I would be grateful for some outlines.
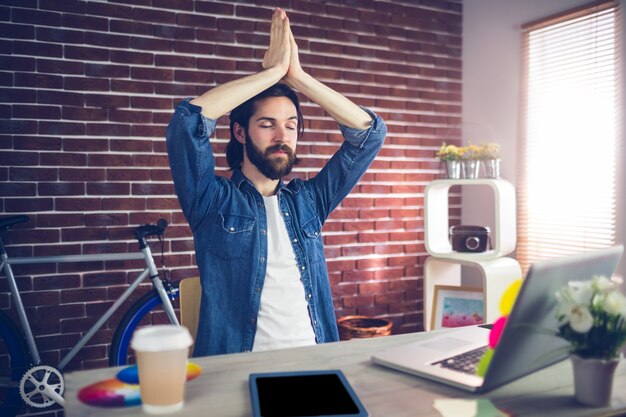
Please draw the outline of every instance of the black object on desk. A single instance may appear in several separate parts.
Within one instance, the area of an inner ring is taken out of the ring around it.
[[[253,417],[303,417],[307,416],[344,417],[368,417],[368,413],[345,377],[341,370],[325,370],[321,371],[307,371],[264,373],[250,374],[249,379],[253,413]]]

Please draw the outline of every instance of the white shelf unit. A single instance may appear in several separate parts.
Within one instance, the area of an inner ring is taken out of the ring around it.
[[[485,310],[484,314],[485,322],[490,323],[500,317],[499,304],[503,293],[514,281],[522,277],[521,267],[515,259],[506,257],[483,261],[475,261],[440,258],[430,256],[426,260],[424,266],[424,329],[428,332],[431,328],[432,309],[434,302],[434,289],[436,285],[461,286],[461,267],[477,268],[482,278],[483,297]]]
[[[494,259],[509,254],[515,249],[516,241],[516,215],[515,190],[512,184],[502,179],[476,179],[472,180],[434,180],[426,187],[424,200],[425,212],[425,243],[427,251],[433,256],[462,260],[483,260]],[[456,185],[465,186],[476,186],[487,187],[493,191],[495,206],[495,220],[491,238],[492,248],[486,252],[476,253],[463,253],[453,251],[449,239],[449,191],[451,187]]]
[[[516,217],[515,190],[512,184],[502,179],[463,179],[459,180],[434,180],[425,189],[425,246],[431,257],[427,258],[424,265],[424,330],[430,331],[435,285],[462,286],[462,267],[476,269],[481,275],[485,312],[485,322],[493,322],[500,316],[499,305],[502,294],[513,281],[522,278],[522,272],[519,263],[514,259],[505,256],[515,250],[516,240]],[[453,251],[449,239],[449,190],[454,185],[465,186],[477,186],[486,187],[494,193],[494,229],[491,234],[491,249],[485,252],[475,253],[464,253]]]

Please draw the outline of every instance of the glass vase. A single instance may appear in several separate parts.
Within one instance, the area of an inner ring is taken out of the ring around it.
[[[622,356],[609,360],[594,358],[583,358],[573,353],[570,357],[573,368],[575,393],[575,397],[578,402],[585,405],[595,407],[605,407],[610,405],[615,370]]]

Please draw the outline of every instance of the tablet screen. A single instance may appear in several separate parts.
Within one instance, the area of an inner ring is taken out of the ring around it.
[[[316,416],[368,416],[363,407],[346,380],[341,371],[307,371],[301,372],[262,374],[251,374],[250,379],[254,415],[259,417]]]

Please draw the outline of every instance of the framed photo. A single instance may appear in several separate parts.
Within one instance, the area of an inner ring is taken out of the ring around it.
[[[434,290],[433,310],[431,317],[431,329],[437,329],[457,327],[484,323],[484,300],[482,288],[435,285]]]

